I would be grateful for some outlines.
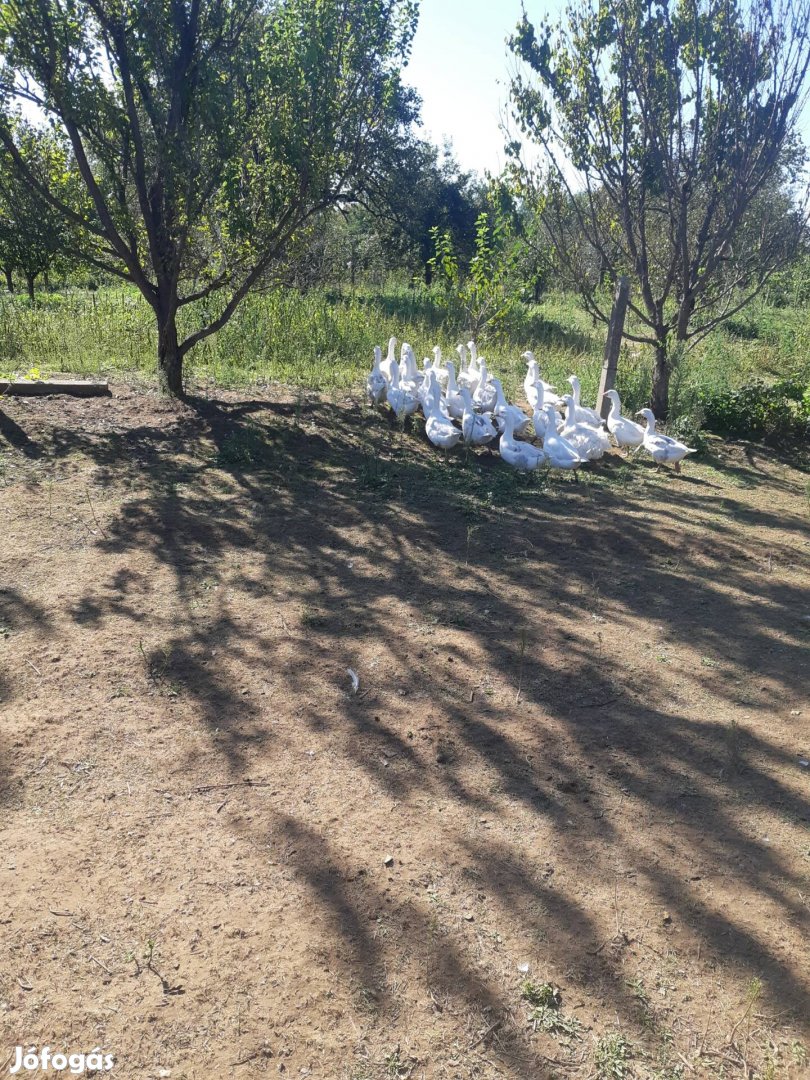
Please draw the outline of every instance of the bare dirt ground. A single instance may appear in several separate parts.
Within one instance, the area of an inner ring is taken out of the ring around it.
[[[490,455],[444,459],[416,434],[402,433],[354,401],[235,394],[174,409],[146,392],[121,386],[111,400],[3,400],[0,434],[0,1065],[17,1044],[113,1053],[121,1078],[314,1077],[322,1078],[791,1077],[807,1076],[810,866],[808,472],[769,450],[721,444],[678,477],[613,457],[579,479],[521,480]]]

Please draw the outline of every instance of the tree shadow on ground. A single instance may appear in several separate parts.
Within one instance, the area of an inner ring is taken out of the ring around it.
[[[797,559],[789,539],[807,531],[803,517],[748,504],[735,494],[614,461],[577,481],[511,474],[494,455],[439,456],[415,435],[364,409],[257,401],[193,402],[171,422],[137,423],[93,434],[58,425],[39,437],[48,458],[79,454],[95,465],[95,484],[138,483],[96,543],[102,553],[119,556],[145,551],[173,577],[177,604],[172,634],[149,645],[150,671],[165,665],[194,706],[229,777],[248,776],[257,750],[271,763],[283,747],[263,707],[242,689],[251,672],[261,670],[295,706],[302,729],[321,736],[385,795],[409,805],[436,799],[477,816],[502,817],[505,799],[523,829],[545,829],[565,850],[566,878],[522,858],[517,845],[468,832],[450,836],[447,849],[465,855],[482,891],[527,927],[541,927],[549,952],[579,985],[596,984],[624,1019],[638,1014],[621,965],[632,939],[620,931],[606,943],[602,921],[581,897],[607,878],[628,889],[627,867],[636,868],[660,903],[722,965],[759,974],[778,1008],[801,1014],[809,986],[772,940],[753,933],[739,911],[706,901],[698,881],[708,874],[729,881],[795,928],[806,914],[800,878],[782,855],[740,822],[740,806],[807,822],[810,803],[791,780],[796,761],[755,727],[777,695],[791,701],[805,691],[807,637],[797,620],[810,601],[807,590],[765,571],[754,546],[742,551],[735,522],[774,533],[767,547],[771,563]],[[345,977],[361,979],[385,1003],[386,945],[369,931],[368,910],[385,909],[385,893],[370,880],[351,879],[329,833],[278,809],[266,807],[241,829],[258,838],[280,830],[295,849],[294,861],[337,941]],[[511,1007],[452,940],[437,942],[429,920],[413,905],[400,941],[449,995],[487,1016],[504,1015]],[[72,618],[102,625],[113,610],[139,620],[134,581],[119,570],[117,578],[90,587]],[[609,646],[641,625],[652,637],[638,648],[660,653],[660,676],[651,662],[639,676]],[[707,665],[684,673],[685,688],[664,674],[671,655],[685,649],[702,652]],[[345,669],[377,648],[387,660],[362,672],[362,696],[348,693]],[[627,820],[654,828],[671,819],[672,851],[658,851],[642,829],[630,837]],[[234,611],[225,592],[266,604],[263,623],[250,625]],[[515,1077],[536,1068],[521,1041],[501,1034]],[[273,617],[274,598],[282,595],[302,613],[295,626]],[[753,484],[774,485],[774,475],[755,464],[731,470]],[[202,619],[196,604],[208,579],[218,596]],[[741,707],[754,718],[742,731],[723,712]],[[414,702],[430,717],[424,731],[410,732]],[[739,683],[738,670],[762,674],[763,691]],[[432,638],[462,640],[466,654],[453,656]],[[701,715],[690,699],[696,692],[718,716]],[[579,889],[571,889],[571,866],[579,866]],[[414,656],[414,639],[433,652]]]

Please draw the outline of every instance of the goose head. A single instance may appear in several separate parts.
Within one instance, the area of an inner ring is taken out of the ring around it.
[[[527,364],[531,364],[535,362],[535,357],[532,351],[528,350],[521,354],[521,358],[525,360]]]
[[[654,433],[656,421],[652,410],[648,408],[645,408],[638,411],[637,415],[642,416],[646,419],[648,432]]]
[[[567,380],[572,388],[572,395],[575,405],[578,406],[581,392],[580,381],[576,375],[570,375]]]
[[[505,407],[507,403],[505,397],[501,380],[496,377],[491,377],[490,382],[495,389],[497,397],[497,403],[499,407]]]
[[[551,433],[556,434],[557,430],[557,415],[553,406],[549,403],[547,403],[540,410],[546,419],[548,427],[547,430]]]
[[[374,370],[378,370],[382,360],[382,350],[380,346],[374,346]]]
[[[573,422],[575,418],[575,412],[576,408],[573,394],[563,395],[562,400],[565,406],[566,412],[566,422]]]
[[[440,345],[435,345],[432,349],[433,356],[434,358],[433,362],[435,367],[440,367],[442,362],[442,353]]]
[[[460,369],[463,370],[465,366],[466,362],[466,357],[467,351],[466,347],[463,343],[459,343],[456,347],[456,351],[459,357]]]
[[[444,366],[448,374],[448,379],[447,388],[449,393],[457,393],[457,388],[455,370],[454,365],[452,361],[446,361]]]
[[[388,354],[389,358],[393,359],[394,357],[397,344],[397,340],[394,336],[390,336],[388,344]]]
[[[620,416],[621,404],[618,392],[615,389],[605,390],[603,397],[607,399],[610,403],[610,412],[616,417]]]
[[[471,340],[467,342],[467,349],[469,350],[471,363],[473,364],[477,364],[478,355],[476,345],[474,341]]]

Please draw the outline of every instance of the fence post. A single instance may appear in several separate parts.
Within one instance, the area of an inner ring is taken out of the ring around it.
[[[609,323],[597,401],[597,407],[602,417],[606,420],[610,407],[609,399],[604,397],[605,391],[614,388],[618,360],[626,312],[628,304],[630,283],[628,277],[620,276],[617,281],[612,310]]]

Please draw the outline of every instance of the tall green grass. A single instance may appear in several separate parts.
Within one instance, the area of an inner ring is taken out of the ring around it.
[[[359,385],[370,364],[374,344],[385,345],[390,335],[410,341],[420,359],[437,343],[455,361],[455,344],[467,338],[462,315],[445,309],[439,297],[425,290],[395,285],[377,292],[359,290],[348,294],[278,289],[250,296],[223,330],[199,345],[187,358],[187,371],[193,382],[240,387],[273,381],[326,391]],[[109,287],[94,292],[76,289],[40,294],[33,306],[26,297],[0,295],[0,372],[23,372],[36,366],[44,373],[155,377],[156,327],[152,311],[134,289]],[[674,414],[690,409],[700,388],[734,388],[755,376],[767,379],[796,376],[810,382],[810,306],[777,309],[761,301],[747,309],[685,356],[673,380]],[[521,307],[498,338],[483,337],[479,345],[510,396],[519,398],[525,369],[520,353],[530,347],[539,358],[544,379],[563,387],[570,372],[580,375],[585,400],[595,399],[606,331],[583,313],[572,296],[551,293],[538,305]],[[642,406],[650,390],[651,354],[647,348],[625,342],[619,364],[619,387],[627,410]],[[183,310],[183,331],[195,329],[216,312],[198,304]]]

